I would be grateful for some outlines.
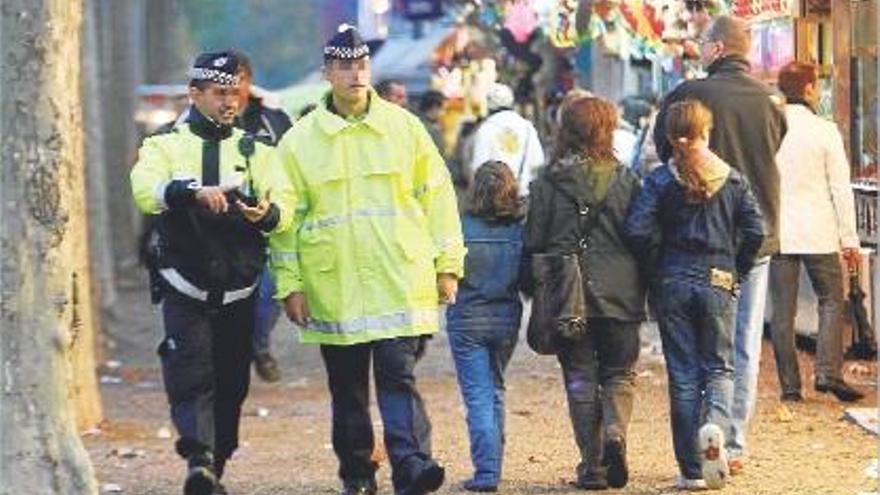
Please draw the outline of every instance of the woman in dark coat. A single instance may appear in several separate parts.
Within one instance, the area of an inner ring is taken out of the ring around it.
[[[572,102],[564,108],[556,156],[530,187],[530,207],[526,228],[525,252],[527,257],[535,253],[580,254],[588,319],[588,335],[560,346],[556,354],[562,367],[575,438],[582,458],[576,470],[578,487],[587,490],[626,486],[628,479],[626,456],[626,435],[633,403],[635,384],[634,366],[639,352],[639,325],[645,318],[645,289],[637,262],[619,234],[630,204],[640,191],[638,177],[615,160],[612,140],[618,117],[617,108],[611,103],[598,97],[583,97]]]

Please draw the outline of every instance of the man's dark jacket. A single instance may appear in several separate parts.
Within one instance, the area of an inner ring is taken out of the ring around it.
[[[684,82],[667,95],[664,99],[657,117],[654,133],[654,140],[660,159],[667,164],[673,153],[666,136],[665,122],[667,110],[672,103],[688,99],[696,99],[706,105],[713,113],[714,123],[710,138],[710,148],[727,163],[744,174],[756,195],[765,223],[765,239],[757,256],[762,257],[779,251],[779,237],[778,233],[780,196],[779,175],[775,162],[775,155],[787,130],[782,97],[769,86],[749,75],[749,64],[745,58],[737,55],[730,55],[716,61],[708,67],[709,76],[705,79]]]
[[[235,125],[248,133],[252,134],[256,140],[273,147],[277,145],[283,135],[291,126],[291,120],[283,110],[267,107],[259,97],[250,96],[246,110],[236,121]]]
[[[586,249],[579,248],[579,212],[576,203],[596,207],[597,202],[587,180],[583,160],[571,157],[555,161],[541,171],[540,175],[530,184],[530,199],[525,238],[526,268],[530,255],[537,253],[581,253],[582,267],[587,283],[584,288],[587,301],[587,317],[602,317],[625,321],[641,321],[645,319],[645,302],[646,286],[640,265],[622,238],[621,229],[629,207],[639,193],[639,178],[623,165],[617,168],[596,221],[586,238]],[[531,277],[525,273],[523,292],[530,293],[532,289]]]

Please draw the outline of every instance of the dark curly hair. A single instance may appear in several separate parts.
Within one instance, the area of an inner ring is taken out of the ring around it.
[[[521,219],[523,215],[521,203],[518,192],[518,184],[510,168],[506,163],[496,160],[489,160],[478,167],[468,198],[466,210],[473,215],[497,222],[512,222]]]

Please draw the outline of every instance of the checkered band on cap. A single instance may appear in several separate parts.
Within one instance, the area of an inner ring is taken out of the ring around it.
[[[327,46],[324,49],[324,56],[328,58],[341,59],[358,59],[366,56],[370,54],[369,47],[365,44],[353,48],[351,47]]]
[[[364,42],[356,28],[347,24],[343,24],[338,28],[338,32],[324,45],[324,59],[356,60],[368,56],[370,52],[368,45]]]
[[[233,85],[239,82],[239,75],[230,74],[221,70],[197,67],[193,67],[188,72],[188,76],[193,80],[211,81],[223,85]]]
[[[221,52],[206,52],[198,55],[187,75],[194,81],[208,81],[223,85],[235,85],[239,80],[238,74],[240,66],[239,58],[234,51],[223,51]]]

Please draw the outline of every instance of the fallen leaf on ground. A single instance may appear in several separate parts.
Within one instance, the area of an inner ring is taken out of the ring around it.
[[[777,421],[784,423],[791,423],[794,419],[794,415],[788,407],[784,404],[780,404],[776,411],[776,417]]]

